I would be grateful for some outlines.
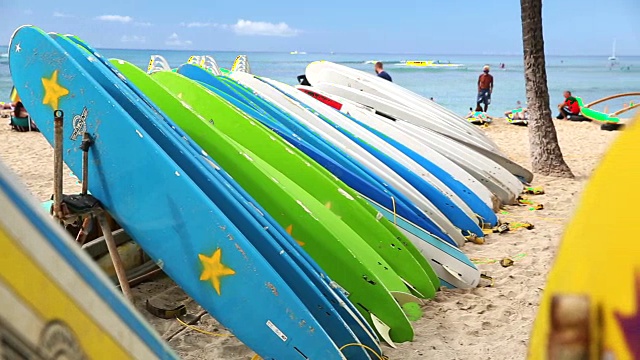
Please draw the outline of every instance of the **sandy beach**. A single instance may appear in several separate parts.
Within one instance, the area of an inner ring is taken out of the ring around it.
[[[555,252],[566,224],[571,217],[584,186],[598,161],[619,132],[600,131],[598,124],[555,121],[558,137],[566,160],[576,176],[573,180],[551,178],[537,175],[533,185],[545,188],[545,195],[529,195],[530,199],[544,205],[543,210],[531,210],[529,206],[508,206],[499,216],[503,222],[530,222],[536,227],[531,230],[520,229],[500,235],[491,234],[483,245],[467,244],[462,250],[479,265],[482,272],[493,278],[493,286],[466,290],[442,290],[435,298],[424,305],[425,316],[415,323],[415,341],[408,343],[398,344],[398,348],[382,347],[390,359],[525,359],[530,331],[535,317],[547,273],[552,265]],[[136,305],[142,314],[184,359],[252,359],[255,353],[241,343],[191,300],[167,277],[134,287]],[[20,133],[9,130],[8,118],[3,118],[0,128],[0,160],[16,172],[36,198],[43,201],[49,199],[52,191],[53,151],[42,135],[36,132]],[[529,167],[528,128],[509,125],[502,119],[496,119],[493,124],[484,130],[514,161]],[[200,332],[186,327],[175,320],[164,320],[154,317],[144,309],[145,300],[151,297],[163,298],[172,303],[184,302],[190,314],[201,317],[195,326]],[[79,192],[80,187],[76,179],[65,175],[65,193]],[[498,263],[504,257],[514,259],[515,265],[505,268]]]

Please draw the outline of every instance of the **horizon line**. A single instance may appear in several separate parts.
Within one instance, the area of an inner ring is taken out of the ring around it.
[[[441,55],[468,56],[524,56],[523,54],[505,53],[434,53],[402,52],[344,52],[322,51],[304,51],[308,54],[325,54],[336,55],[340,54],[347,55],[369,55],[373,54],[382,55],[422,55],[437,56]],[[276,53],[287,54],[290,52],[284,51],[266,51],[244,50],[214,50],[208,49],[204,50],[200,49],[185,49],[151,48],[128,48],[106,47],[95,47],[99,50],[121,50],[144,51],[164,51],[187,52],[191,51],[196,52],[212,52],[210,53],[221,52],[248,53]],[[591,54],[587,55],[571,54],[544,54],[546,56],[581,57],[607,57],[611,54],[601,53],[603,54]],[[617,57],[640,57],[640,53],[638,54],[618,54]],[[7,47],[10,45],[6,44],[4,45],[0,45],[2,47]]]

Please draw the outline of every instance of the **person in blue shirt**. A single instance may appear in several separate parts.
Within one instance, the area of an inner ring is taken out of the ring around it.
[[[383,68],[383,63],[378,61],[378,62],[375,63],[375,68],[374,66],[375,71],[377,74],[377,76],[392,82],[392,78],[391,77]]]

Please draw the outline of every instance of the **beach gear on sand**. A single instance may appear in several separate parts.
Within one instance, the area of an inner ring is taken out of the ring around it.
[[[12,129],[13,130],[18,132],[37,131],[37,127],[35,127],[32,123],[30,118],[28,117],[19,117],[11,116],[10,119],[10,125]]]

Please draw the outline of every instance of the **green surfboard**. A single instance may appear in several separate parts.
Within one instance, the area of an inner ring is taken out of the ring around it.
[[[297,149],[288,145],[278,136],[258,122],[228,104],[225,100],[198,84],[177,74],[164,73],[154,76],[157,80],[175,94],[182,94],[182,99],[193,107],[195,111],[204,117],[214,119],[215,126],[239,143],[257,154],[299,185],[304,187],[310,194],[323,203],[330,205],[330,209],[372,246],[393,268],[400,276],[414,287],[425,297],[432,297],[435,290],[427,271],[434,273],[422,255],[418,254],[416,258],[409,249],[415,248],[397,229],[384,218],[376,218],[379,213],[355,192]],[[423,260],[424,264],[418,263],[419,259]]]
[[[175,96],[140,69],[124,61],[112,60],[113,64],[135,85],[160,107],[163,112],[168,116],[219,163],[246,191],[264,207],[281,226],[287,230],[327,273],[350,293],[349,297],[363,315],[376,326],[375,317],[391,328],[390,336],[393,341],[410,341],[413,336],[413,330],[406,316],[391,293],[402,300],[407,298],[407,288],[389,264],[376,253],[366,242],[327,207],[254,153],[241,146],[214,126],[215,120],[201,117],[179,96]]]
[[[297,149],[289,145],[277,135],[263,125],[232,106],[226,101],[197,83],[176,73],[155,73],[154,78],[169,90],[191,106],[195,112],[208,119],[212,119],[216,127],[275,167],[286,176],[302,187],[319,201],[327,205],[333,213],[338,216],[364,239],[391,265],[395,272],[423,297],[433,297],[440,280],[434,285],[431,279],[438,278],[424,257],[404,235],[353,190],[343,183],[321,166]]]
[[[248,148],[258,147],[267,152],[271,163],[276,165],[280,171],[305,188],[318,199],[326,199],[326,195],[335,195],[335,189],[341,189],[349,193],[371,216],[378,217],[378,212],[365,200],[361,198],[355,190],[351,189],[322,166],[318,164],[301,151],[291,146],[262,124],[256,126],[246,127],[247,117],[237,109],[228,107],[225,101],[214,94],[212,100],[211,93],[201,86],[181,77],[163,75],[158,80],[174,93],[182,93],[189,103],[194,104],[194,108],[203,109],[202,114],[224,113],[224,116],[218,116],[219,120],[216,125],[226,133],[235,138]],[[411,254],[428,276],[432,286],[437,290],[440,286],[440,280],[420,251],[388,219],[380,219],[379,223],[396,238],[390,242],[385,242],[389,237],[379,238],[380,226],[362,226],[369,223],[363,221],[350,210],[346,211],[336,208],[332,208],[337,215],[341,217],[364,238],[369,239],[372,246],[381,251],[381,255],[393,266],[397,273],[414,286],[426,297],[431,298],[434,294],[428,285],[422,288],[415,276],[422,276],[422,272],[415,273],[415,263],[406,260],[407,252]],[[246,95],[252,91],[236,83],[232,90],[250,102],[254,102]],[[291,150],[298,156],[296,163],[303,164],[310,163],[313,169],[307,166],[301,172],[299,167],[290,166]],[[399,252],[403,252],[404,258],[395,254],[382,254],[392,248]],[[265,139],[274,137],[280,147],[276,147]],[[224,82],[234,82],[234,80],[220,75],[218,79]],[[316,184],[324,184],[324,189],[316,188]],[[325,177],[320,179],[314,169]],[[305,184],[315,184],[310,190]],[[252,118],[248,118],[249,122],[254,126]],[[229,119],[238,120],[230,124]],[[244,89],[247,93],[235,90]],[[251,136],[246,132],[251,130]],[[264,139],[257,143],[257,139]],[[397,246],[399,241],[402,246]],[[226,109],[220,107],[225,105]],[[254,150],[262,155],[260,151]]]

